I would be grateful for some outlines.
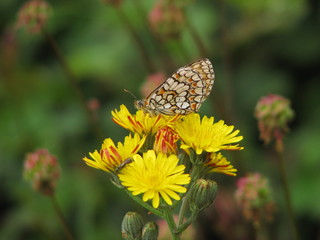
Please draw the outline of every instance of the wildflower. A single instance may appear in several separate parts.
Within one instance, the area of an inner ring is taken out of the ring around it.
[[[166,75],[162,72],[158,72],[153,74],[148,75],[147,79],[146,80],[142,86],[141,88],[141,92],[142,96],[147,97],[150,93],[151,92],[162,83],[166,80]]]
[[[179,138],[179,137],[171,128],[166,126],[166,127],[161,128],[157,133],[155,137],[154,148],[155,151],[157,152],[161,152],[167,154],[175,154],[177,150],[177,148],[176,143]]]
[[[179,160],[177,156],[172,154],[173,155],[168,156],[162,153],[156,154],[154,150],[150,150],[141,156],[137,154],[133,156],[134,161],[130,165],[123,169],[119,175],[119,178],[123,186],[127,187],[129,191],[131,191],[133,195],[137,195],[143,193],[143,198],[141,199],[145,202],[152,199],[152,204],[154,208],[158,208],[160,203],[160,196],[168,205],[172,205],[171,197],[176,200],[180,200],[180,196],[175,192],[181,193],[185,193],[187,189],[181,185],[189,184],[190,178],[189,174],[184,174],[185,165],[177,165]]]
[[[112,139],[109,138],[105,139],[99,152],[96,149],[93,153],[89,153],[92,159],[85,157],[83,159],[87,165],[97,169],[100,169],[107,172],[115,172],[119,165],[120,165],[129,158],[130,158],[140,150],[145,141],[145,137],[140,137],[137,133],[133,137],[130,135],[126,136],[123,143],[119,142],[116,147]]]
[[[55,192],[56,184],[60,175],[60,168],[58,163],[56,157],[50,154],[47,149],[40,149],[32,153],[27,154],[24,164],[24,177],[31,182],[34,189],[46,195],[51,195]]]
[[[182,140],[181,149],[187,149],[191,148],[195,150],[196,154],[200,155],[203,151],[210,152],[216,152],[220,150],[240,150],[244,148],[232,144],[242,140],[244,138],[241,136],[237,136],[240,130],[233,131],[234,126],[226,126],[222,120],[214,124],[214,117],[207,118],[205,115],[201,121],[199,114],[189,114],[180,121],[176,122],[173,128],[178,134]]]
[[[241,207],[243,212],[244,217],[248,220],[255,221],[253,222],[258,222],[262,220],[271,220],[274,209],[274,205],[271,199],[270,188],[267,179],[258,173],[248,174],[248,176],[240,178],[237,182],[237,191],[235,192],[235,196],[238,203]]]
[[[220,153],[210,153],[208,156],[208,160],[206,163],[206,164],[209,168],[209,172],[214,172],[223,173],[227,175],[234,176],[236,176],[237,168],[236,170],[225,157]]]
[[[260,132],[260,137],[264,142],[266,144],[270,143],[270,141],[275,140],[279,149],[283,148],[282,147],[282,140],[285,134],[289,130],[287,125],[290,120],[292,120],[294,113],[290,106],[290,101],[282,96],[271,94],[260,99],[256,106],[255,111],[255,116],[258,121],[258,125]]]
[[[155,134],[161,127],[165,126],[176,119],[178,117],[174,116],[168,116],[167,118],[162,115],[151,116],[149,113],[146,113],[141,110],[138,110],[135,115],[132,115],[128,110],[125,105],[121,105],[119,111],[115,110],[116,111],[112,111],[113,121],[124,128],[129,130],[129,131],[137,133],[141,136],[149,134]]]
[[[29,32],[34,33],[38,33],[44,27],[48,20],[51,12],[51,7],[47,2],[40,0],[32,0],[30,1],[25,3],[19,11],[18,16],[17,24],[15,25],[19,28],[22,27],[26,28]]]
[[[159,35],[165,37],[175,38],[179,37],[185,21],[185,18],[181,7],[180,7],[175,4],[168,1],[158,0],[152,9],[149,14],[149,23],[153,31]]]

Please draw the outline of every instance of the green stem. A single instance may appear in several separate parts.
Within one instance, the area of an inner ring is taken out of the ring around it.
[[[193,215],[187,219],[184,223],[178,226],[176,232],[181,233],[186,229],[188,228],[191,223],[192,225],[192,222],[194,222],[197,216],[195,214],[191,214]]]
[[[196,44],[196,45],[201,56],[202,57],[209,57],[208,52],[200,36],[189,20],[189,19],[184,8],[183,10],[182,8],[185,19],[186,26],[190,32],[191,36]]]
[[[185,217],[187,211],[189,200],[190,191],[188,191],[184,197],[182,201],[181,207],[180,209],[178,223],[178,227],[180,227],[183,223],[183,221]],[[188,184],[187,189],[190,189],[195,181],[201,176],[202,166],[202,164],[194,164],[190,172],[191,182]],[[199,158],[199,155],[195,155],[196,158]],[[194,162],[196,162],[200,159],[198,159]],[[188,226],[190,224],[189,222]]]
[[[54,195],[51,195],[50,198],[56,214],[62,226],[68,240],[72,240],[74,239],[68,226],[62,212],[56,199]]]
[[[235,105],[234,96],[234,84],[232,74],[232,61],[230,51],[230,44],[229,29],[226,14],[226,5],[225,0],[218,0],[218,15],[220,23],[220,32],[221,50],[223,65],[224,69],[223,70],[226,86],[226,92],[229,94],[225,94],[226,110],[225,117],[228,122],[236,122],[236,115],[234,110],[235,108],[234,103]]]
[[[126,189],[125,190],[130,197],[139,204],[154,214],[162,218],[166,217],[165,216],[165,213],[162,211],[154,208],[147,203],[142,200],[139,196],[134,196],[131,192]]]
[[[187,210],[188,205],[188,201],[189,197],[188,199],[189,194],[187,193],[183,199],[182,202],[179,213],[178,224],[178,226],[182,225],[183,221],[184,218]]]
[[[92,130],[93,130],[97,138],[100,138],[101,134],[100,129],[94,116],[92,111],[89,108],[87,104],[83,93],[79,85],[78,84],[76,79],[69,66],[58,45],[52,36],[43,28],[42,33],[45,38],[48,42],[53,50],[59,63],[61,66],[63,71],[67,78],[67,79],[74,90],[82,107],[83,107],[86,113],[89,122],[90,122]]]
[[[284,159],[284,155],[283,151],[276,151],[278,155],[278,166],[281,178],[281,180],[283,188],[285,202],[289,218],[290,222],[293,232],[293,236],[295,240],[297,240],[300,238],[299,237],[295,221],[291,202],[289,186],[288,182],[287,175],[285,168]]]
[[[254,221],[256,222],[253,222],[253,226],[255,231],[256,236],[256,240],[268,240],[267,234],[266,231],[264,224],[258,221]]]
[[[121,6],[115,6],[114,8],[116,11],[120,20],[121,20],[126,29],[131,36],[136,45],[137,46],[142,58],[143,62],[149,73],[153,73],[156,72],[156,69],[151,58],[145,48],[145,44],[142,41],[138,34],[135,30],[133,26],[131,24],[128,18],[124,12],[121,8]]]
[[[172,210],[168,207],[167,207],[163,210],[165,210],[165,215],[164,217],[169,227],[171,233],[172,239],[173,240],[180,240],[180,233],[177,232],[176,230],[177,230],[175,222],[173,217]]]

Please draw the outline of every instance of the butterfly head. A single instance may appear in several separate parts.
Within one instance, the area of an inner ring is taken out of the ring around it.
[[[134,106],[139,110],[144,109],[146,105],[146,101],[144,100],[135,100],[134,102]]]

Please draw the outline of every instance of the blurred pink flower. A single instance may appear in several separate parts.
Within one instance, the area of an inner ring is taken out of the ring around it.
[[[162,72],[158,72],[153,74],[148,75],[146,80],[144,83],[141,88],[141,93],[143,97],[147,97],[153,90],[166,80],[166,77],[164,73]]]
[[[59,178],[60,174],[60,167],[56,158],[56,157],[50,154],[47,149],[40,149],[32,153],[28,153],[25,160],[24,165],[24,172],[23,172],[25,179],[31,182],[34,189],[40,192],[45,195],[53,195],[56,187],[56,184]]]
[[[270,141],[275,140],[277,145],[277,149],[282,150],[282,141],[285,134],[288,130],[288,122],[294,117],[294,113],[290,106],[290,101],[287,99],[281,96],[273,94],[270,94],[261,98],[258,102],[255,108],[255,116],[258,121],[258,125],[260,132],[260,137],[264,142],[266,144],[270,143]]]
[[[258,173],[249,174],[245,177],[240,178],[237,182],[237,189],[235,193],[235,197],[238,203],[242,209],[242,213],[247,220],[255,222],[259,222],[265,220],[272,220],[273,216],[274,208],[274,204],[271,199],[271,191],[267,179]]]
[[[97,111],[100,107],[100,101],[96,98],[92,98],[88,100],[87,103],[88,108],[92,111]]]
[[[171,1],[157,0],[149,14],[149,23],[153,31],[160,36],[165,37],[171,37],[175,38],[180,36],[180,33],[184,24],[185,20],[181,7]]]
[[[36,33],[40,32],[47,22],[51,13],[51,6],[46,2],[42,0],[32,0],[30,1],[25,3],[21,8],[18,13],[18,17],[16,25],[17,28],[24,28],[28,31],[32,33]]]

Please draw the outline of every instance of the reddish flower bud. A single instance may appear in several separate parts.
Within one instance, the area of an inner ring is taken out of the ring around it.
[[[256,106],[255,111],[255,116],[258,121],[258,125],[260,132],[260,137],[267,145],[270,141],[275,140],[277,145],[277,149],[280,150],[282,149],[282,141],[285,134],[288,130],[288,126],[287,125],[290,120],[292,120],[294,113],[290,106],[290,101],[284,97],[277,95],[271,94],[260,99]]]
[[[179,37],[185,20],[181,7],[180,7],[169,1],[158,0],[160,1],[156,1],[154,6],[149,14],[149,23],[153,31],[159,35],[164,37],[175,38]]]
[[[236,199],[242,210],[244,216],[247,220],[252,221],[256,223],[265,220],[272,220],[272,217],[274,209],[274,204],[271,199],[270,188],[267,179],[258,173],[254,174],[249,174],[248,176],[240,178],[237,182],[237,189],[235,193]]]
[[[25,179],[31,182],[34,189],[46,195],[52,195],[55,190],[57,181],[60,175],[60,167],[55,156],[51,155],[46,149],[40,149],[32,153],[28,153],[25,160],[24,165],[24,175]]]
[[[179,137],[171,128],[166,126],[166,127],[161,128],[157,133],[155,137],[154,148],[155,151],[157,152],[161,152],[167,154],[175,154],[177,150],[177,148],[176,143],[179,138]]]
[[[38,33],[44,26],[47,22],[49,18],[49,16],[51,12],[51,7],[47,2],[40,0],[31,0],[23,5],[18,14],[18,18],[16,26],[19,28],[21,27],[26,28],[28,32],[34,33]]]

